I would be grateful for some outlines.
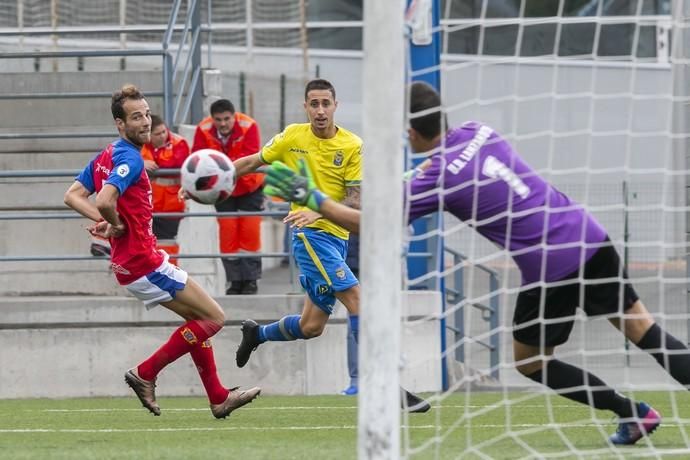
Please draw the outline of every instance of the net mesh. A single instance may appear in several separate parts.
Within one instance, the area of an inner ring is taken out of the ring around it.
[[[568,196],[584,205],[604,225],[625,264],[637,292],[660,326],[686,344],[688,340],[686,249],[686,159],[683,145],[689,131],[684,113],[687,95],[678,91],[677,79],[687,62],[680,49],[670,52],[672,30],[685,30],[685,23],[672,20],[670,2],[550,1],[441,1],[441,66],[407,71],[413,80],[440,71],[444,111],[452,128],[468,120],[480,121],[500,132],[535,170]],[[437,311],[444,311],[448,389],[431,397],[439,407],[433,428],[421,435],[412,417],[406,418],[405,447],[409,456],[423,452],[435,458],[578,458],[596,456],[626,458],[627,454],[606,442],[616,427],[612,412],[597,411],[562,398],[516,372],[512,352],[512,316],[521,280],[519,271],[509,256],[454,216],[441,212],[441,217],[421,226],[407,240],[424,242],[432,255],[431,272],[408,280],[408,286],[446,290]],[[587,369],[635,401],[649,399],[662,409],[666,429],[644,439],[636,455],[660,458],[671,453],[690,452],[686,430],[688,394],[648,355],[629,343],[604,319],[587,318],[578,310],[569,342],[557,348],[556,358]],[[688,42],[677,38],[675,46],[682,47]],[[421,159],[411,154],[408,166]]]
[[[56,27],[140,25],[167,25],[174,2],[173,0],[121,0],[117,1],[103,0],[88,1],[84,0],[67,1],[61,0],[0,0],[0,5],[5,13],[0,20],[0,27]],[[251,20],[253,24],[285,22],[299,23],[301,4],[299,0],[256,0],[251,3]],[[248,18],[246,0],[214,0],[210,1],[199,0],[202,23],[237,25],[245,23]],[[300,30],[294,26],[277,29],[254,29],[253,34],[253,45],[259,47],[300,47]],[[236,27],[229,30],[213,31],[213,43],[218,45],[247,46],[247,32],[244,28]],[[163,31],[127,33],[127,40],[133,42],[159,42],[163,35]],[[112,31],[95,34],[70,34],[69,38],[87,38],[99,40],[120,40],[120,34]],[[191,1],[182,0],[176,24],[184,24]]]

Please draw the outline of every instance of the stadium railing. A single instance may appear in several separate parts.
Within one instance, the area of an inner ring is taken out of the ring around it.
[[[296,266],[291,253],[291,247],[288,247],[288,251],[274,252],[242,253],[243,252],[228,254],[219,252],[215,253],[181,253],[175,257],[182,259],[214,259],[227,257],[240,258],[254,257],[269,258],[287,258],[288,262],[291,287],[295,291]],[[279,209],[274,206],[272,210],[253,212],[249,211],[223,212],[212,211],[206,212],[153,213],[154,216],[163,217],[223,217],[256,216],[276,218],[281,218],[287,215],[287,207]],[[11,220],[53,220],[84,219],[77,213],[70,210],[54,212],[37,212],[33,209],[28,209],[11,212],[0,212],[0,221]],[[0,255],[0,262],[58,261],[66,261],[108,259],[104,256],[82,255]],[[74,177],[79,174],[79,170],[15,170],[13,171],[0,171],[0,179],[66,177]],[[152,174],[159,175],[179,173],[179,169],[161,169]]]
[[[463,262],[468,261],[467,256],[445,245],[444,249],[453,259],[453,267],[458,267],[452,275],[453,286],[445,285],[446,299],[453,310],[453,326],[446,324],[446,328],[454,333],[454,339],[453,343],[458,344],[454,352],[455,360],[461,363],[465,363],[465,343],[467,339],[489,350],[490,364],[490,376],[495,379],[499,379],[500,345],[499,325],[500,317],[499,277],[497,272],[482,264],[472,264],[472,267],[476,268],[485,273],[488,277],[489,282],[488,291],[491,295],[489,301],[489,305],[477,302],[468,302],[465,295],[464,284],[464,267]],[[490,336],[488,341],[466,335],[465,326],[465,306],[469,306],[479,310],[484,321],[489,323],[489,331],[494,331]]]
[[[146,92],[150,96],[163,96],[163,117],[169,126],[175,126],[187,119],[190,111],[194,117],[200,119],[202,114],[201,81],[202,67],[200,57],[201,48],[200,35],[202,31],[199,15],[199,1],[191,0],[188,10],[193,12],[187,15],[184,25],[176,24],[182,0],[175,0],[172,6],[167,26],[107,26],[52,28],[45,27],[8,29],[2,31],[2,37],[38,35],[62,36],[67,35],[102,34],[109,31],[123,33],[150,32],[156,31],[164,34],[159,46],[135,49],[102,49],[80,50],[32,51],[4,52],[0,54],[0,60],[13,59],[75,58],[80,59],[92,57],[113,57],[122,58],[140,56],[161,56],[161,64],[162,92]],[[0,133],[0,139],[34,139],[102,137],[111,136],[113,133],[75,131],[67,133],[62,132],[24,133]],[[0,99],[36,99],[109,97],[111,95],[98,92],[86,93],[45,92],[38,94],[11,93],[3,95]],[[181,32],[177,44],[171,43],[175,32]],[[184,57],[184,66],[180,65]]]

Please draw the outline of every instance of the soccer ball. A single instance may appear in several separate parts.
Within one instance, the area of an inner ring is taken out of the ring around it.
[[[235,168],[231,160],[224,154],[212,149],[203,149],[193,153],[186,159],[181,168],[181,179],[182,187],[193,200],[205,204],[213,204],[221,202],[231,196],[235,186]]]

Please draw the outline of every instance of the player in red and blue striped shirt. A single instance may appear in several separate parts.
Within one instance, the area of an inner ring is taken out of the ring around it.
[[[111,109],[120,137],[94,158],[77,177],[65,194],[65,204],[96,223],[88,227],[91,234],[109,239],[111,246],[111,265],[118,282],[144,303],[148,310],[160,304],[181,316],[185,321],[156,352],[140,364],[125,373],[125,381],[135,392],[144,406],[155,415],[160,415],[160,409],[155,396],[155,382],[158,374],[166,366],[187,353],[191,355],[207,393],[213,415],[217,418],[225,418],[234,410],[250,402],[262,391],[257,387],[246,390],[230,390],[222,385],[218,376],[210,338],[223,327],[225,319],[224,311],[187,273],[169,262],[166,252],[156,250],[156,239],[152,231],[151,185],[140,152],[141,147],[150,140],[151,119],[149,107],[143,94],[133,85],[126,85],[112,95]],[[95,204],[88,199],[92,194],[96,194]]]

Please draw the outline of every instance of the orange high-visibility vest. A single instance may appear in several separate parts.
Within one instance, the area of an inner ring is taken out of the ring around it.
[[[227,141],[224,146],[219,138],[211,116],[206,117],[197,126],[193,147],[193,151],[209,148],[225,153],[232,161],[259,152],[261,147],[259,129],[257,122],[247,115],[240,112],[235,112],[235,124]],[[255,191],[263,185],[264,175],[260,173],[252,173],[239,178],[231,196],[241,196]]]
[[[189,147],[185,139],[181,136],[169,131],[169,136],[167,141],[161,148],[154,148],[149,142],[142,147],[141,153],[144,160],[152,160],[161,168],[180,168],[189,154]],[[151,177],[151,182],[153,201],[153,208],[154,212],[181,212],[185,210],[185,203],[178,199],[178,193],[180,186],[180,179],[179,175],[172,175],[170,176],[160,176]]]

